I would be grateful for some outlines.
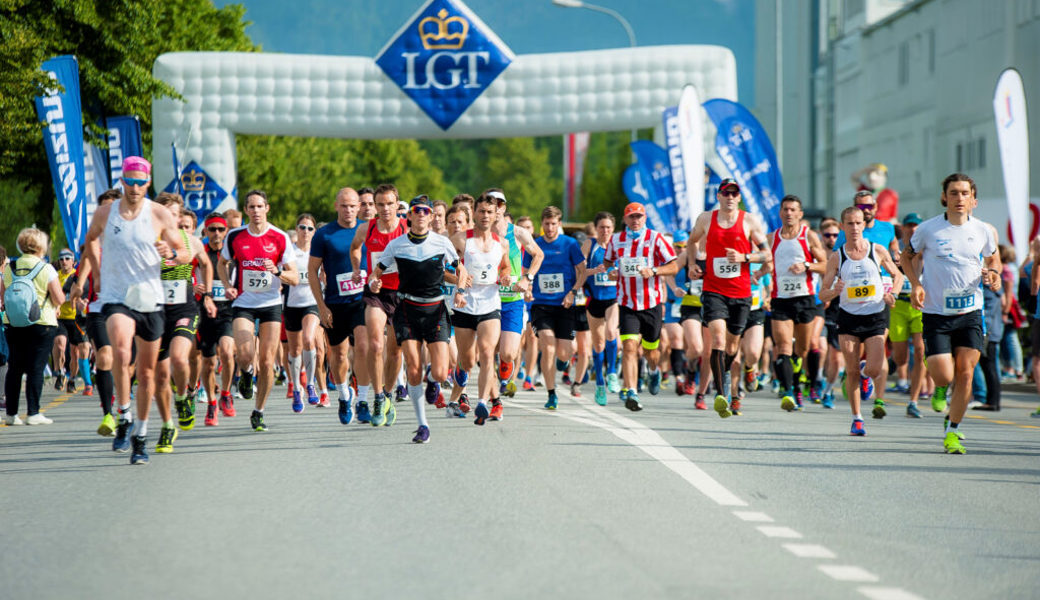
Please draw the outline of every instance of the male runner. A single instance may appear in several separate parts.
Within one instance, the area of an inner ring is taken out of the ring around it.
[[[941,202],[946,211],[918,226],[901,258],[902,269],[911,282],[911,303],[922,312],[927,367],[936,385],[932,404],[945,403],[947,386],[954,382],[944,440],[944,449],[947,453],[962,454],[966,453],[958,428],[965,414],[971,393],[973,375],[983,344],[982,308],[983,304],[981,285],[987,285],[995,292],[1001,285],[1001,266],[997,243],[991,226],[970,215],[977,202],[975,182],[965,174],[955,173],[946,177],[942,184]],[[923,284],[920,278],[922,271],[925,275]],[[919,254],[921,258],[919,263],[914,260]]]
[[[215,426],[219,423],[217,409],[227,417],[236,416],[231,389],[235,365],[234,361],[235,347],[232,329],[233,311],[223,283],[219,277],[214,277],[211,284],[209,295],[217,311],[212,317],[206,311],[201,314],[199,332],[199,348],[203,358],[201,379],[208,398],[205,426]],[[204,230],[207,236],[207,242],[205,246],[206,255],[212,265],[218,265],[229,225],[221,213],[212,213],[204,220]],[[221,386],[216,387],[216,371],[218,357],[221,365]],[[230,280],[234,280],[237,273],[230,273]],[[197,294],[206,291],[196,289]]]
[[[450,240],[430,230],[432,218],[432,204],[426,195],[421,195],[411,200],[408,211],[410,227],[406,235],[396,237],[387,243],[374,265],[368,288],[377,294],[381,291],[383,275],[391,265],[396,265],[399,274],[397,295],[400,302],[394,316],[394,330],[403,351],[407,368],[408,393],[416,412],[419,426],[412,441],[417,444],[429,442],[430,433],[425,414],[425,402],[422,385],[424,371],[420,352],[425,341],[429,357],[431,375],[437,382],[447,378],[448,362],[447,344],[449,335],[448,310],[442,292],[446,265],[454,265],[459,279],[455,302],[456,307],[464,307],[464,297],[469,279]],[[377,207],[381,195],[377,192]]]
[[[906,368],[910,358],[909,346],[912,340],[913,346],[913,363],[910,367],[910,381],[900,381],[896,389],[904,393],[908,392],[910,396],[906,411],[907,418],[923,418],[917,405],[925,382],[926,374],[924,364],[925,347],[923,333],[923,313],[911,305],[911,295],[912,287],[909,278],[905,277],[891,312],[891,319],[889,329],[889,339],[891,343],[893,360],[898,367]],[[904,249],[908,246],[914,232],[922,220],[916,213],[911,213],[903,219],[901,242]]]
[[[368,335],[365,326],[365,313],[362,295],[366,282],[367,261],[362,257],[358,267],[361,271],[360,281],[355,281],[351,259],[351,248],[360,225],[357,218],[360,207],[359,194],[349,187],[339,189],[335,201],[336,220],[318,229],[311,242],[308,270],[308,282],[317,301],[320,321],[325,330],[329,347],[328,355],[332,377],[337,383],[336,388],[339,395],[339,421],[345,425],[351,422],[354,415],[350,395],[354,390],[346,383],[349,370],[349,342],[353,340],[354,350],[353,372],[357,381],[357,419],[365,424],[371,419],[366,398],[370,384]],[[319,269],[325,274],[326,285],[323,293],[320,286]]]
[[[688,243],[695,246],[703,239],[706,252],[706,267],[703,273],[702,319],[708,326],[711,337],[711,367],[717,393],[713,407],[723,419],[733,414],[730,408],[730,387],[726,382],[751,308],[751,280],[748,262],[771,263],[772,256],[767,247],[762,225],[755,216],[739,209],[741,195],[739,186],[735,180],[729,178],[722,180],[717,194],[718,207],[712,211],[699,214]],[[759,248],[752,253],[752,244]]]
[[[249,220],[248,225],[231,230],[227,235],[218,266],[218,272],[227,296],[232,300],[233,314],[232,325],[236,348],[236,362],[240,371],[239,391],[245,400],[253,399],[253,365],[255,360],[259,369],[254,406],[250,419],[250,426],[257,432],[267,431],[263,413],[273,383],[276,350],[279,344],[282,311],[281,284],[296,285],[299,280],[291,250],[292,242],[284,231],[270,224],[267,219],[270,207],[266,192],[252,189],[245,197],[245,210]],[[234,286],[229,276],[229,264],[238,271]],[[258,335],[254,334],[257,321],[259,325]]]
[[[837,319],[839,312],[839,303],[836,299],[825,304],[825,316],[826,338],[829,349],[824,370],[825,385],[821,397],[823,409],[833,409],[834,401],[833,385],[840,379],[840,373],[844,368],[844,361],[840,349]],[[821,222],[820,231],[827,259],[835,252],[835,244],[840,232],[840,224],[831,217],[826,217]]]
[[[658,395],[662,376],[657,364],[660,358],[660,334],[663,321],[662,304],[667,298],[663,277],[675,275],[679,269],[674,250],[661,233],[646,227],[646,215],[644,205],[630,202],[624,209],[625,230],[613,235],[605,253],[603,265],[609,268],[618,265],[618,294],[623,383],[619,397],[630,411],[643,410],[636,393],[636,381],[638,377],[639,347],[641,343],[649,368],[648,392],[652,395]]]

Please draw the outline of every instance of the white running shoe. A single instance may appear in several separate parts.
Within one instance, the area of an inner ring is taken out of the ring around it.
[[[54,422],[41,413],[38,413],[33,415],[28,416],[25,422],[26,425],[48,425]]]

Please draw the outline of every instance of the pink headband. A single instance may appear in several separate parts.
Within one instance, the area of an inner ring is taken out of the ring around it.
[[[149,175],[151,171],[151,164],[144,158],[136,156],[129,156],[123,159],[122,168],[123,173],[131,171],[142,172]]]

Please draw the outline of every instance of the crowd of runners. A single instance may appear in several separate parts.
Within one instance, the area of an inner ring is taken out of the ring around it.
[[[1017,331],[1023,310],[1034,313],[1040,279],[1031,268],[1039,240],[1017,270],[1012,250],[998,246],[996,229],[974,216],[976,185],[966,174],[952,174],[937,187],[943,212],[927,221],[909,213],[896,225],[874,219],[877,207],[870,191],[859,191],[836,217],[809,224],[797,195],[781,199],[781,228],[768,233],[760,219],[741,209],[741,186],[730,178],[719,185],[717,209],[699,215],[690,233],[649,230],[643,204],[628,204],[619,219],[603,211],[581,230],[565,233],[560,210],[550,205],[534,218],[510,214],[507,191],[495,188],[443,202],[421,195],[405,200],[393,185],[338,190],[331,221],[301,213],[288,233],[268,222],[272,201],[258,188],[245,193],[241,209],[209,214],[200,225],[177,193],[147,197],[152,165],[138,156],[123,162],[122,189],[102,193],[77,264],[73,251],[61,249],[56,267],[47,263],[47,236],[29,227],[18,238],[20,258],[4,262],[5,334],[11,347],[5,386],[7,425],[20,425],[19,404],[24,379],[28,425],[51,423],[39,410],[43,371],[50,368],[55,390],[99,397],[102,420],[97,431],[134,464],[147,464],[150,412],[155,405],[161,420],[154,453],[172,453],[178,432],[194,429],[198,410],[208,428],[247,410],[252,431],[267,431],[266,409],[282,383],[293,412],[336,405],[339,423],[392,427],[398,403],[409,399],[419,425],[411,441],[425,444],[431,437],[428,408],[483,425],[505,418],[502,398],[542,387],[547,411],[591,391],[596,405],[616,402],[634,412],[669,385],[696,410],[713,409],[722,419],[743,414],[745,395],[771,385],[780,410],[835,409],[835,395],[844,394],[852,413],[850,435],[865,436],[864,404],[876,420],[887,416],[886,395],[907,394],[906,417],[921,418],[922,404],[946,416],[942,440],[947,453],[965,453],[960,426],[968,409],[999,410],[1001,377],[1024,377]],[[1032,371],[1040,386],[1040,343],[1034,326]]]

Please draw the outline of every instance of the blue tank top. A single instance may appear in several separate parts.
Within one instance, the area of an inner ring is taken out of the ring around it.
[[[609,279],[608,273],[617,269],[613,266],[608,272],[595,275],[586,279],[586,291],[590,298],[600,301],[616,300],[617,296],[617,282]],[[606,248],[598,244],[598,241],[593,240],[586,262],[586,267],[590,269],[603,264]]]

